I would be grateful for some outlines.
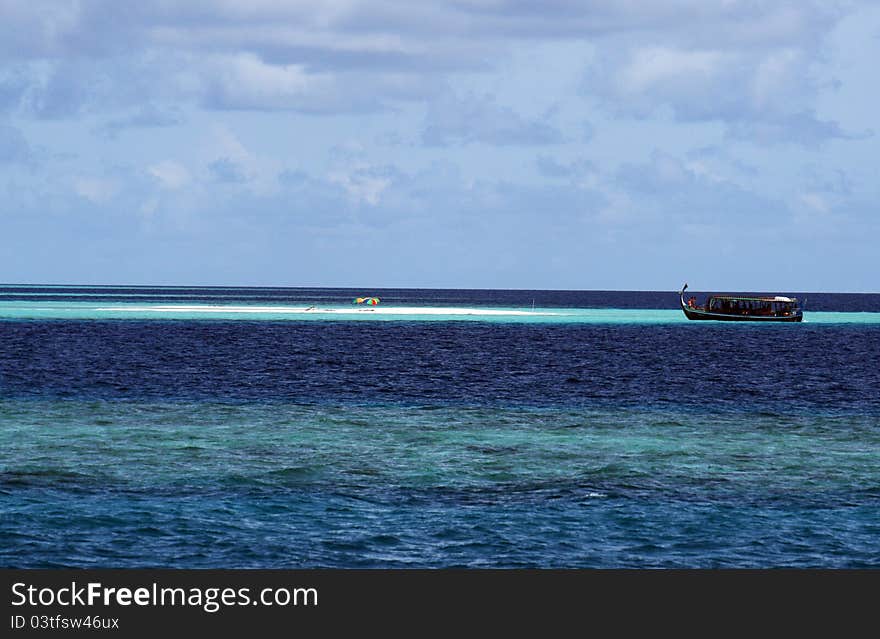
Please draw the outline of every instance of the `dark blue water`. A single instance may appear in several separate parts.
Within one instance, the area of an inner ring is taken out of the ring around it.
[[[813,325],[568,323],[274,321],[29,319],[0,321],[0,557],[4,566],[335,567],[880,567],[880,324]],[[387,303],[416,305],[523,306],[566,308],[676,308],[677,294],[532,291],[371,291]],[[287,303],[348,298],[362,292],[336,289],[55,289],[15,287],[1,290],[13,299],[121,295],[165,303],[171,295],[183,301]],[[880,295],[808,294],[808,309],[853,313],[880,311]]]
[[[606,406],[679,407],[690,410],[836,412],[880,414],[880,326],[799,327],[772,326],[716,327],[605,325],[554,325],[388,322],[366,324],[359,322],[50,321],[2,324],[3,344],[0,353],[0,380],[5,398],[74,398],[110,401],[186,400],[191,401],[399,404],[574,407]]]

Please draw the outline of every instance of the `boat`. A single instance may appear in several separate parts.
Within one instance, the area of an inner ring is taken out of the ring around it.
[[[803,318],[803,306],[797,298],[779,295],[767,296],[709,295],[703,305],[699,305],[693,296],[686,301],[684,295],[688,287],[686,282],[680,292],[680,303],[685,316],[690,320],[747,321],[772,322],[801,322]]]

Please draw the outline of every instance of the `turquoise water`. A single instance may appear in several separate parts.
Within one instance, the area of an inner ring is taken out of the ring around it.
[[[75,401],[0,402],[2,420],[17,425],[2,432],[5,548],[4,565],[70,566],[75,565],[299,567],[304,566],[637,566],[876,565],[879,534],[876,465],[880,442],[876,420],[857,416],[713,417],[658,411],[599,411],[464,407],[237,405],[202,403],[108,403]]]
[[[379,486],[477,488],[507,483],[529,488],[583,482],[585,498],[607,497],[614,484],[630,480],[659,486],[679,484],[679,491],[724,477],[711,489],[732,498],[775,492],[810,500],[812,483],[846,492],[856,485],[870,487],[875,475],[867,463],[877,461],[880,439],[876,418],[853,415],[757,415],[744,424],[740,416],[685,414],[679,411],[448,407],[257,404],[62,401],[0,402],[0,415],[7,426],[0,434],[0,444],[7,456],[5,472],[25,476],[51,466],[58,477],[80,477],[93,485],[151,491],[177,485],[207,490],[235,482],[257,484],[282,475],[288,485],[320,484],[337,490],[370,479]]]
[[[299,321],[447,321],[451,320],[516,323],[593,323],[682,324],[688,323],[680,309],[626,309],[604,308],[573,309],[569,308],[491,307],[461,308],[459,312],[447,309],[443,314],[426,314],[430,307],[412,307],[412,313],[387,314],[385,307],[372,311],[362,308],[355,314],[351,304],[321,305],[310,311],[303,306],[252,304],[190,304],[186,305],[76,302],[69,301],[24,303],[20,301],[0,301],[0,319],[113,319],[240,320]],[[814,324],[880,324],[880,312],[818,312],[808,312],[803,322]],[[486,315],[487,310],[499,315]]]

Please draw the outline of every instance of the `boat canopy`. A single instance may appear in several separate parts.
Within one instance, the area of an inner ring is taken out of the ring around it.
[[[723,300],[746,301],[773,302],[787,302],[791,303],[797,301],[797,299],[783,296],[765,297],[752,297],[740,296],[718,295],[710,295],[708,299]]]

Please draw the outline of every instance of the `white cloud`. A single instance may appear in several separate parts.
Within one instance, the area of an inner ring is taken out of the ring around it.
[[[148,168],[148,172],[157,179],[162,187],[171,190],[179,189],[185,186],[192,180],[189,172],[184,166],[177,162],[172,160],[167,160],[153,165]]]
[[[177,113],[171,110],[164,110],[153,104],[142,104],[123,116],[113,118],[97,128],[98,132],[109,137],[114,137],[122,131],[130,129],[157,128],[177,126],[182,123],[182,117]]]
[[[486,143],[500,146],[557,144],[565,141],[562,133],[544,118],[526,118],[509,107],[497,104],[492,98],[469,95],[464,97],[448,96],[431,103],[426,116],[422,139],[425,144],[440,146],[453,144]]]
[[[8,60],[38,60],[58,69],[30,93],[30,108],[47,117],[75,117],[80,113],[137,106],[157,94],[219,110],[292,110],[313,113],[363,112],[392,108],[399,100],[428,102],[433,108],[447,106],[441,90],[454,75],[499,71],[509,52],[536,42],[588,42],[598,51],[585,91],[616,111],[650,118],[666,107],[682,120],[760,121],[767,112],[777,119],[812,110],[818,89],[810,71],[822,53],[822,42],[840,18],[859,3],[833,4],[816,0],[782,0],[769,4],[723,0],[647,0],[612,3],[584,2],[489,2],[411,3],[400,0],[342,0],[335,2],[169,2],[145,0],[137,4],[109,2],[81,3],[50,11],[41,3],[6,1],[3,15],[12,39],[0,51]],[[545,140],[554,136],[546,122],[530,121],[519,113],[498,110],[496,128],[485,128],[483,138]],[[435,112],[429,138],[467,138],[476,135]],[[109,77],[116,91],[102,86]]]
[[[828,213],[830,209],[829,205],[821,194],[813,192],[806,193],[802,193],[799,198],[801,204],[802,204],[813,211],[820,213]]]
[[[329,182],[341,186],[352,200],[358,204],[364,203],[376,207],[379,203],[382,195],[393,183],[388,175],[383,175],[371,167],[365,165],[361,165],[349,170],[339,170],[331,172],[327,178]]]
[[[308,74],[301,65],[271,65],[263,62],[250,52],[216,57],[211,62],[203,79],[205,103],[209,106],[219,108],[269,110],[280,110],[300,107],[305,108],[314,97],[332,91],[332,80],[326,76]]]
[[[78,177],[73,180],[73,187],[77,195],[97,204],[104,204],[114,197],[118,191],[118,186],[114,181],[101,178],[89,177]]]
[[[618,82],[623,94],[637,94],[674,83],[686,81],[703,83],[710,82],[717,76],[725,62],[724,55],[716,51],[696,51],[678,50],[665,47],[649,47],[634,50],[630,59],[620,71]]]
[[[854,134],[843,130],[837,122],[830,120],[821,120],[811,110],[778,116],[769,114],[763,118],[742,118],[728,122],[727,133],[730,138],[754,142],[762,145],[797,144],[806,147],[819,148],[831,139],[856,139],[870,137],[871,133]]]
[[[276,192],[279,187],[278,179],[285,169],[283,161],[269,154],[249,149],[236,134],[228,126],[216,126],[212,128],[210,137],[205,145],[203,161],[206,165],[212,180],[223,183],[242,185],[255,194],[263,196]]]
[[[785,100],[797,99],[802,80],[799,69],[805,67],[804,52],[792,49],[783,49],[772,53],[757,62],[751,82],[751,95],[752,107],[757,110],[768,109],[778,111]]]
[[[679,2],[680,23],[663,24],[658,20],[637,34],[634,23],[596,40],[596,55],[583,84],[583,94],[596,98],[613,115],[652,119],[669,114],[678,122],[717,122],[723,124],[730,136],[764,145],[788,142],[812,146],[846,134],[837,122],[816,116],[815,107],[819,94],[831,81],[821,77],[825,41],[844,14],[840,7],[816,2],[748,3]]]

